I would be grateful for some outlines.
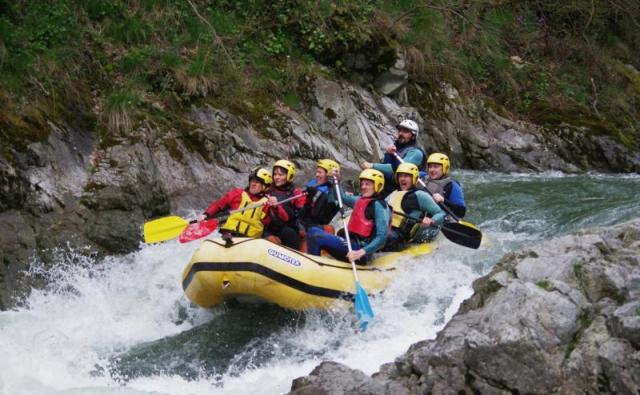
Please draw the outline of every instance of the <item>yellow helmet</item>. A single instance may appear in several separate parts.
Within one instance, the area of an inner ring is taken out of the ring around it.
[[[277,161],[274,165],[272,170],[278,167],[282,168],[287,171],[287,175],[286,182],[289,183],[292,181],[297,171],[296,166],[291,162],[287,160],[282,159]]]
[[[427,164],[429,164],[433,163],[442,165],[443,171],[443,175],[447,175],[449,171],[450,167],[450,161],[447,155],[440,153],[434,153],[429,156],[427,160]]]
[[[383,173],[377,170],[373,169],[365,169],[360,173],[359,178],[361,180],[366,179],[374,182],[374,192],[379,193],[383,190],[385,181]]]
[[[249,175],[249,181],[253,180],[251,179],[256,179],[263,184],[263,190],[272,184],[272,176],[270,172],[266,169],[261,167],[254,169]]]
[[[333,170],[335,169],[340,170],[340,165],[336,162],[334,160],[328,159],[320,159],[317,163],[317,167],[321,168],[325,170],[329,173]]]
[[[414,164],[412,163],[404,162],[399,165],[395,173],[396,179],[396,181],[399,174],[408,174],[412,176],[412,183],[415,187],[417,180],[419,176],[419,171],[418,167]]]

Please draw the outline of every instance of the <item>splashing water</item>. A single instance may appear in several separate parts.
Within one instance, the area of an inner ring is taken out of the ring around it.
[[[414,342],[433,338],[457,310],[460,303],[472,294],[472,280],[487,273],[504,253],[554,236],[573,232],[586,227],[614,224],[633,218],[640,208],[636,195],[640,187],[640,177],[594,175],[570,176],[554,173],[535,175],[464,172],[457,175],[464,185],[470,214],[468,220],[480,226],[486,238],[479,250],[465,249],[442,238],[436,253],[425,257],[408,259],[389,288],[381,295],[370,299],[375,315],[367,331],[362,334],[355,330],[353,309],[337,308],[329,311],[291,312],[269,305],[229,304],[210,310],[194,307],[185,299],[180,284],[181,272],[199,243],[179,244],[175,241],[144,247],[136,253],[97,261],[75,252],[60,252],[54,267],[33,266],[31,275],[46,278],[50,286],[43,290],[34,290],[21,308],[0,313],[0,394],[202,394],[283,393],[289,390],[292,379],[307,374],[322,360],[334,360],[370,374],[405,351]]]

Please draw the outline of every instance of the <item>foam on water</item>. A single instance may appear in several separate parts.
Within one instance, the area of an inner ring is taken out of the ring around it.
[[[591,178],[558,174],[528,175],[504,175],[465,172],[461,175],[471,207],[470,221],[480,226],[485,236],[481,250],[471,250],[455,245],[443,238],[437,251],[429,256],[408,260],[383,295],[370,298],[376,318],[365,333],[355,332],[352,306],[327,312],[310,312],[294,324],[277,325],[262,338],[249,341],[227,364],[214,374],[204,369],[195,378],[167,370],[145,375],[119,376],[110,370],[113,358],[139,345],[176,336],[212,322],[231,322],[224,307],[208,311],[190,305],[181,291],[181,272],[199,243],[179,244],[175,241],[144,247],[139,251],[122,257],[113,257],[99,261],[71,252],[58,254],[58,264],[51,268],[35,265],[31,275],[47,278],[51,284],[46,290],[34,290],[21,308],[0,313],[0,394],[267,394],[288,392],[293,378],[307,374],[323,360],[334,360],[371,374],[404,352],[414,342],[433,338],[457,310],[460,303],[472,294],[472,280],[487,273],[504,252],[589,225],[615,223],[637,215],[639,204],[635,197],[640,178],[596,175]],[[210,339],[216,340],[217,333],[205,334]],[[175,359],[182,358],[177,344]],[[566,208],[568,202],[579,202]],[[559,203],[562,194],[568,197]]]

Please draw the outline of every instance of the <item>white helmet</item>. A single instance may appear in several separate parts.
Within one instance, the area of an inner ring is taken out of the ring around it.
[[[403,128],[408,130],[412,132],[413,135],[417,137],[419,130],[417,123],[412,120],[404,120],[397,126],[398,130],[399,128]]]

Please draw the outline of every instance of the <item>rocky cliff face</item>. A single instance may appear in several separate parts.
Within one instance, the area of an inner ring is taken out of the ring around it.
[[[322,363],[308,376],[293,381],[292,394],[341,394],[345,393],[400,394],[430,393],[439,394],[481,393],[486,394],[532,393],[539,394],[603,393],[634,394],[640,392],[640,219],[609,228],[589,230],[552,240],[539,245],[506,255],[488,275],[474,282],[474,295],[463,304],[458,312],[438,335],[436,339],[415,344],[394,362],[382,366],[380,371],[371,377],[343,365],[331,362]]]
[[[607,138],[569,127],[551,133],[533,125],[504,119],[483,106],[463,100],[454,89],[444,87],[439,100],[444,112],[428,119],[414,109],[386,96],[380,97],[358,86],[317,78],[307,80],[306,100],[297,110],[281,106],[276,115],[257,128],[236,114],[210,107],[193,108],[188,115],[188,130],[161,132],[143,124],[119,144],[106,148],[100,147],[90,131],[51,123],[48,140],[32,144],[24,151],[14,152],[12,159],[0,157],[0,222],[3,226],[0,245],[0,310],[9,307],[33,284],[24,283],[22,274],[34,260],[50,261],[54,249],[67,248],[102,253],[123,253],[137,249],[141,240],[141,226],[146,219],[169,214],[186,215],[188,209],[200,209],[231,186],[245,185],[248,170],[258,165],[269,166],[280,157],[293,160],[301,170],[300,181],[311,178],[317,158],[333,157],[344,165],[346,177],[355,175],[361,160],[378,161],[383,148],[391,144],[396,134],[394,126],[400,119],[413,118],[424,128],[418,139],[427,152],[440,151],[449,153],[455,167],[509,171],[560,170],[570,172],[588,170],[611,171],[640,171],[640,154]],[[407,81],[383,81],[400,99],[407,96],[395,84]]]

